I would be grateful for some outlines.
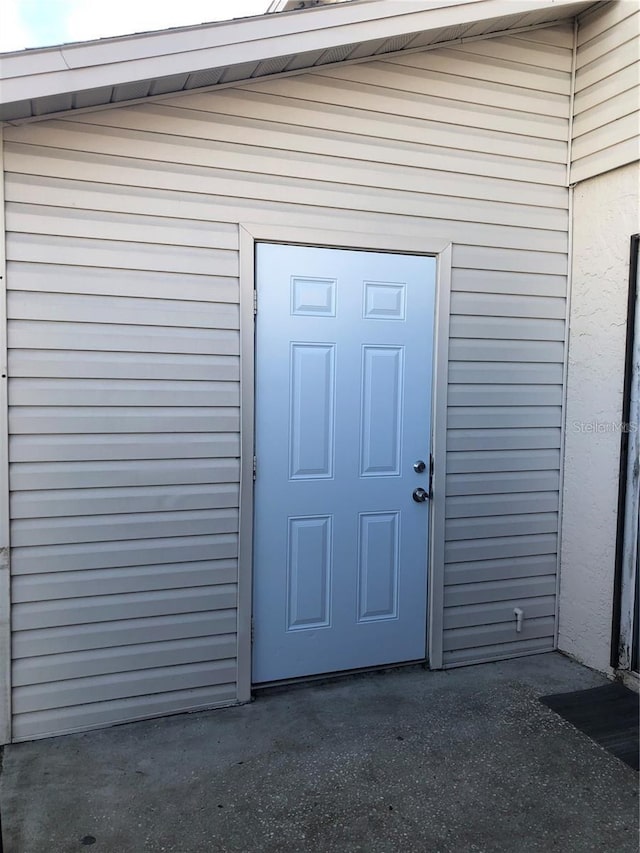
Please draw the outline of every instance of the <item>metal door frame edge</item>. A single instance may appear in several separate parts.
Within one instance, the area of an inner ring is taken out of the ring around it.
[[[637,569],[638,492],[632,488],[634,461],[637,457],[640,441],[634,419],[633,403],[638,406],[636,395],[638,379],[638,365],[640,361],[640,318],[639,257],[640,235],[634,233],[630,240],[629,277],[623,397],[621,423],[627,427],[621,430],[617,531],[613,594],[613,608],[610,665],[620,672],[633,671],[635,663],[633,650],[635,634],[638,630],[636,591],[638,584]]]
[[[255,275],[255,243],[266,242],[332,248],[434,256],[437,262],[436,300],[434,340],[434,359],[432,452],[434,463],[428,586],[428,656],[431,668],[442,668],[442,643],[444,567],[444,496],[446,453],[446,423],[449,315],[452,245],[448,239],[431,237],[421,240],[379,233],[350,232],[263,223],[239,223],[241,406],[240,420],[241,438],[240,509],[238,563],[238,619],[237,623],[238,653],[237,698],[240,703],[250,701],[251,695],[253,536],[253,510],[254,498],[253,461],[255,442],[255,322],[254,305]]]

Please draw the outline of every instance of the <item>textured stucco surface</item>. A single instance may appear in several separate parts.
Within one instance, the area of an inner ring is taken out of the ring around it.
[[[633,164],[578,184],[574,197],[574,241],[568,377],[563,516],[559,616],[559,648],[599,671],[609,671],[620,448],[620,433],[626,329],[630,236],[639,230],[639,202],[640,164]]]

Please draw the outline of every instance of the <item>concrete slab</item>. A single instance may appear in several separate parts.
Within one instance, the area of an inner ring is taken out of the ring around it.
[[[6,853],[71,853],[89,848],[96,853],[203,853],[235,851],[242,853],[331,853],[453,853],[485,851],[581,853],[607,851],[638,853],[638,774],[538,702],[539,695],[597,686],[605,679],[556,653],[445,672],[427,672],[418,667],[269,692],[247,706],[125,725],[100,731],[6,747],[0,789]]]

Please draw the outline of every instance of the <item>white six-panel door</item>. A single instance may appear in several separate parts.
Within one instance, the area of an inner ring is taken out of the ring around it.
[[[253,616],[254,620],[253,681],[257,683],[425,658],[429,500],[417,502],[412,495],[417,488],[428,491],[435,275],[435,259],[425,257],[259,243],[256,258],[258,305],[256,336],[256,457]]]

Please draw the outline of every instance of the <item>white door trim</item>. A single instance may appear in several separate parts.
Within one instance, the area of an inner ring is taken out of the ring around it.
[[[238,596],[238,701],[245,702],[251,699],[251,673],[253,554],[253,505],[254,501],[253,460],[255,441],[255,328],[254,305],[255,277],[255,242],[271,242],[344,249],[365,250],[435,256],[438,261],[434,347],[434,397],[432,443],[434,462],[433,499],[431,503],[431,533],[429,583],[428,655],[433,668],[442,667],[442,643],[444,564],[444,486],[446,439],[446,389],[448,358],[449,300],[451,277],[451,245],[448,239],[431,238],[424,241],[381,233],[348,232],[261,223],[241,223],[239,227],[241,400],[241,451]],[[441,542],[433,541],[440,536]]]
[[[429,546],[427,652],[430,669],[440,669],[443,665],[443,643],[445,532],[446,452],[448,369],[452,245],[448,244],[439,254],[437,260],[433,379],[432,388],[432,449],[433,471]]]

